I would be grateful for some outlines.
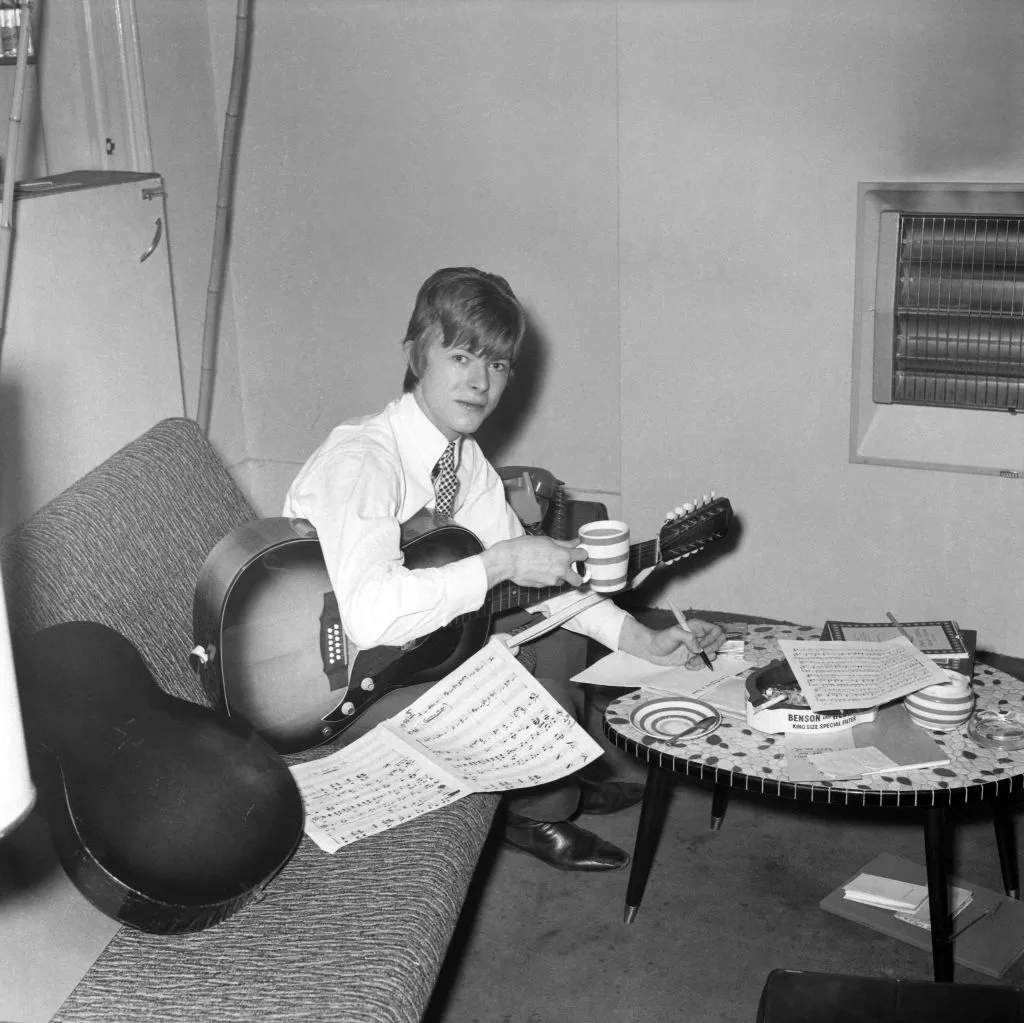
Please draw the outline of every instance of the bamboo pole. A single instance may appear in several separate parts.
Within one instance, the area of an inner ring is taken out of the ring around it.
[[[234,180],[240,125],[239,117],[247,72],[248,45],[251,31],[251,0],[238,0],[233,65],[224,130],[219,176],[214,239],[206,303],[197,421],[204,434],[208,435],[211,415],[221,303],[221,293],[228,246],[232,185]]]
[[[31,12],[37,0],[28,0],[20,6],[20,22],[17,49],[14,89],[9,119],[6,161],[3,172],[2,206],[0,210],[0,355],[2,352],[9,285],[9,274],[13,237],[13,213],[15,178],[17,171],[22,118],[22,114],[31,22]]]

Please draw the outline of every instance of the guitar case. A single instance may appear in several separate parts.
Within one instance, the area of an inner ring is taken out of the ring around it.
[[[244,722],[162,692],[136,648],[115,630],[93,622],[70,622],[44,629],[15,648],[16,664],[32,773],[39,793],[38,810],[47,823],[57,855],[72,882],[100,911],[126,925],[155,934],[203,930],[228,918],[260,892],[287,863],[302,837],[302,800],[291,773],[273,749]]]

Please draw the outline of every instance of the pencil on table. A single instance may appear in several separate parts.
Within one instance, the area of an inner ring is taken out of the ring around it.
[[[901,635],[902,635],[910,641],[913,642],[912,638],[900,622],[896,618],[891,611],[887,611],[886,614],[891,623],[897,628]]]

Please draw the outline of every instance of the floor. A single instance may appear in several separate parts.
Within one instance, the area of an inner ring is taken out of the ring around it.
[[[482,863],[424,1023],[625,1023],[655,1019],[696,1023],[754,1023],[760,991],[770,970],[778,967],[881,977],[931,978],[930,954],[819,909],[821,899],[885,850],[923,864],[923,833],[918,821],[897,816],[897,811],[840,810],[734,794],[722,830],[709,830],[710,790],[683,779],[676,786],[642,908],[631,926],[622,922],[627,871],[588,875],[557,871],[521,854],[492,843]],[[962,878],[1001,891],[999,867],[990,819],[973,812],[957,811],[953,872]],[[635,806],[614,816],[581,818],[579,822],[631,851],[640,809]],[[957,966],[957,981],[1024,986],[1024,959],[999,980]],[[618,776],[642,781],[641,768],[616,750],[608,756]]]

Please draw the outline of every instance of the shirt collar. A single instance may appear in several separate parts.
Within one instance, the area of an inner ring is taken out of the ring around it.
[[[412,392],[405,392],[398,403],[397,409],[398,417],[413,449],[421,463],[421,468],[429,476],[448,444],[448,440],[426,416]],[[456,467],[460,464],[461,449],[464,438],[460,437],[456,441],[454,454]]]

